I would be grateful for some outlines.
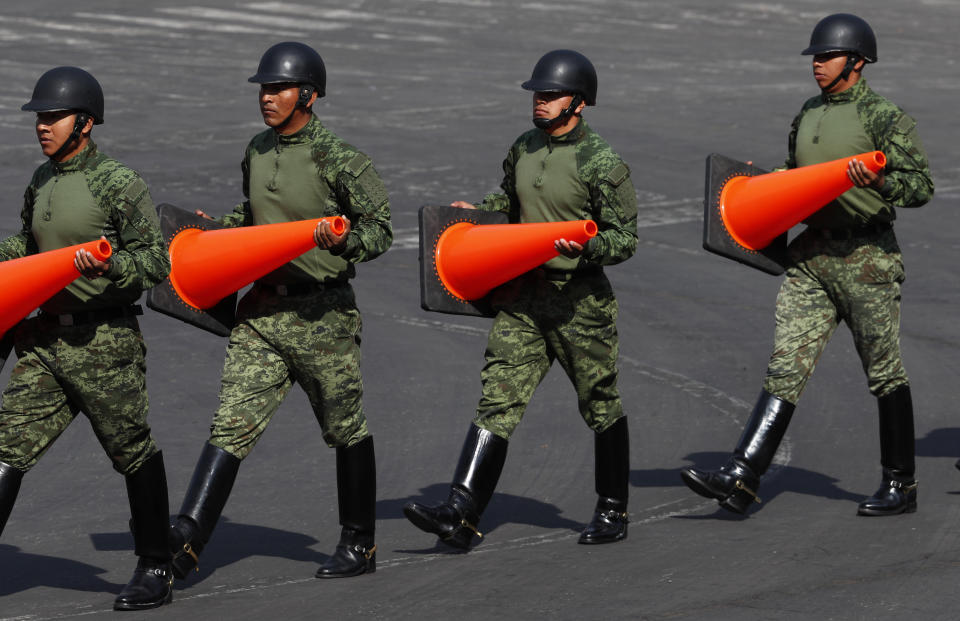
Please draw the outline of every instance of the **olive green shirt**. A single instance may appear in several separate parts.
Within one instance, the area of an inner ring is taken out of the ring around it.
[[[40,307],[45,311],[58,314],[121,306],[136,302],[144,291],[160,282],[170,271],[169,256],[159,228],[158,218],[146,184],[136,172],[100,152],[91,140],[80,153],[65,162],[47,161],[36,170],[25,192],[21,218],[21,232],[0,242],[0,260],[8,260],[96,240],[103,236],[111,243],[113,250],[108,271],[104,276],[91,280],[80,276]]]
[[[581,256],[575,259],[559,256],[547,262],[546,266],[553,269],[572,270],[588,264],[610,265],[622,262],[634,254],[637,244],[637,198],[628,167],[606,142],[581,119],[575,128],[561,136],[552,136],[540,129],[533,129],[520,136],[511,147],[503,164],[504,176],[501,186],[503,194],[488,194],[478,208],[506,212],[510,222],[518,223],[592,220],[598,225],[598,234],[587,243]]]
[[[822,94],[807,101],[793,123],[789,139],[788,168],[807,166],[876,150],[882,151],[887,158],[884,186],[880,189],[854,187],[803,221],[810,227],[821,229],[855,228],[868,224],[888,223],[897,218],[893,207],[920,207],[932,197],[934,189],[926,156],[916,131],[916,122],[893,103],[873,92],[862,77],[855,85],[840,93]]]
[[[270,128],[255,136],[248,145],[242,164],[244,194],[247,199],[219,221],[226,227],[258,225],[303,220],[341,215],[351,220],[351,229],[344,249],[338,255],[316,247],[259,280],[271,284],[290,284],[345,280],[355,275],[354,263],[373,259],[387,250],[393,241],[388,198],[384,185],[368,157],[327,130],[313,115],[307,125],[295,134],[283,135]]]

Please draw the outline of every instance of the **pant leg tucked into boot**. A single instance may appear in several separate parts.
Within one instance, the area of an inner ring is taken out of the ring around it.
[[[487,430],[472,425],[465,441],[451,487],[449,498],[446,502],[431,506],[413,502],[407,503],[403,509],[405,516],[416,526],[423,531],[437,535],[444,544],[460,549],[469,549],[474,536],[483,537],[478,528],[479,519],[491,498],[505,463],[508,441]]]
[[[337,476],[340,523],[342,527],[340,540],[333,555],[316,572],[316,578],[332,578],[349,577],[375,572],[376,566],[375,525],[376,475],[373,437],[369,436],[352,447],[337,447]]]
[[[859,504],[858,515],[875,516],[893,515],[916,512],[917,507],[917,482],[915,476],[915,449],[913,411],[911,393],[908,385],[902,385],[890,393],[878,398],[882,479],[880,487],[872,497]]]
[[[795,408],[792,404],[763,390],[760,395],[732,457],[724,466],[717,470],[705,470],[694,468],[686,468],[681,471],[681,476],[685,484],[701,496],[718,500],[721,507],[729,511],[744,514],[752,503],[761,501],[757,494],[760,478],[770,466],[777,449],[784,436]]]
[[[602,433],[595,434],[595,484],[598,500],[592,520],[582,533],[578,541],[581,544],[599,544],[620,541],[627,537],[628,516],[627,511],[629,480],[629,437],[626,417],[622,417]]]
[[[176,523],[169,529],[169,545],[173,555],[172,565],[174,576],[183,580],[192,571],[198,571],[199,555],[208,541],[220,516],[234,484],[241,460],[228,452],[208,443],[204,447],[193,474]]]
[[[136,556],[140,557],[132,578],[114,601],[114,610],[138,610],[154,608],[171,602],[173,592],[172,583],[171,558],[167,539],[169,512],[167,487],[162,454],[158,452],[152,456],[134,473],[125,477],[131,511]]]

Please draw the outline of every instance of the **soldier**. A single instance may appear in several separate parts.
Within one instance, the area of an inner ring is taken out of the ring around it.
[[[796,404],[822,352],[841,319],[849,325],[872,393],[878,398],[882,484],[874,495],[859,504],[859,515],[889,515],[916,511],[917,486],[914,461],[914,427],[910,388],[899,350],[900,289],[904,278],[902,259],[893,228],[896,207],[922,207],[934,193],[927,160],[917,135],[915,121],[894,104],[872,91],[861,74],[865,64],[877,61],[875,33],[865,21],[851,14],[837,14],[821,19],[812,32],[809,46],[801,54],[813,56],[813,74],[822,94],[807,100],[792,125],[786,169],[810,165],[874,150],[886,153],[886,168],[876,175],[858,160],[851,160],[847,174],[856,186],[805,220],[807,227],[789,246],[790,261],[777,300],[774,345],[761,394],[734,453],[720,470],[683,469],[681,478],[697,494],[718,500],[722,508],[742,514],[755,499],[760,476],[767,470],[786,430]]]
[[[268,129],[251,139],[242,162],[244,201],[218,221],[229,228],[343,215],[350,223],[339,236],[323,221],[313,233],[318,247],[260,279],[240,302],[226,354],[218,409],[172,533],[175,575],[181,579],[198,566],[198,555],[208,541],[227,500],[242,459],[249,454],[294,382],[299,382],[307,394],[328,446],[335,447],[341,537],[334,554],[317,572],[317,578],[346,577],[375,572],[375,464],[373,438],[368,431],[361,400],[360,343],[361,319],[349,281],[355,274],[354,263],[374,259],[388,249],[392,240],[388,196],[369,158],[325,128],[312,112],[312,104],[325,94],[325,64],[317,52],[303,43],[287,42],[274,45],[263,54],[256,74],[248,81],[260,84],[260,111]]]
[[[595,514],[578,541],[584,544],[611,543],[626,538],[629,465],[628,430],[616,384],[619,347],[616,326],[617,302],[602,267],[626,261],[636,250],[636,197],[627,166],[580,115],[585,106],[596,103],[597,79],[594,67],[586,57],[572,50],[556,50],[543,55],[522,87],[533,92],[533,122],[536,127],[517,138],[504,161],[503,193],[487,195],[477,208],[507,213],[511,222],[544,222],[594,219],[600,232],[584,246],[560,238],[554,242],[560,256],[509,283],[494,296],[499,296],[481,374],[482,397],[465,441],[447,501],[430,507],[411,501],[403,511],[413,524],[451,546],[466,549],[478,533],[478,521],[492,495],[505,461],[508,442],[535,390],[556,358],[576,388],[580,413],[595,434],[597,503]],[[455,201],[453,207],[474,208],[470,203]]]
[[[25,192],[21,232],[0,242],[0,260],[8,260],[86,242],[103,236],[115,249],[108,261],[99,261],[86,251],[78,251],[74,264],[82,276],[41,306],[39,314],[20,323],[13,337],[18,357],[0,407],[0,532],[10,515],[22,478],[82,410],[115,469],[125,476],[138,564],[133,577],[114,601],[117,611],[158,607],[172,600],[172,578],[167,540],[168,498],[163,459],[147,425],[148,402],[145,379],[145,347],[136,316],[143,313],[135,303],[144,290],[163,280],[171,267],[147,186],[137,173],[100,152],[91,137],[93,125],[103,123],[104,100],[100,85],[92,75],[77,67],[58,67],[45,72],[36,83],[31,100],[21,109],[36,112],[36,130],[42,151],[49,159],[36,170]]]

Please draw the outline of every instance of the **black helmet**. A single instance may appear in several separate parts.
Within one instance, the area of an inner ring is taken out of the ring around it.
[[[530,79],[522,83],[522,89],[539,92],[556,92],[565,91],[581,95],[587,105],[595,105],[597,90],[597,76],[594,66],[584,55],[572,50],[561,49],[549,52],[542,57],[535,66]]]
[[[800,53],[804,55],[815,55],[833,52],[851,52],[862,58],[868,63],[877,62],[877,48],[875,35],[868,23],[861,18],[852,14],[838,13],[826,17],[819,21],[812,32],[809,46]]]
[[[264,84],[279,83],[311,84],[316,90],[318,97],[323,97],[325,93],[326,76],[324,63],[319,54],[312,48],[302,43],[296,42],[282,42],[272,46],[262,56],[256,74],[248,79],[249,82]]]
[[[70,110],[88,114],[93,117],[95,125],[103,123],[104,107],[104,98],[101,86],[91,74],[79,68],[70,66],[62,66],[48,70],[38,80],[34,88],[31,100],[20,108],[25,111],[44,112]]]

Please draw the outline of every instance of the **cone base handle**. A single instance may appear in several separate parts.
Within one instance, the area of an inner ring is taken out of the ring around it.
[[[147,292],[146,304],[149,308],[220,336],[229,336],[235,322],[235,312],[237,300],[237,293],[231,294],[212,307],[204,310],[197,309],[179,297],[168,277]],[[161,232],[168,245],[176,234],[187,228],[193,228],[205,231],[223,228],[218,223],[172,205],[165,203],[157,207],[160,223]]]
[[[725,185],[730,179],[740,176],[756,176],[769,172],[754,166],[714,153],[706,158],[706,184],[704,204],[703,248],[711,252],[773,275],[779,275],[784,272],[787,261],[787,232],[782,233],[767,246],[759,251],[747,248],[736,242],[727,229],[722,219],[720,211],[720,195]]]
[[[439,278],[435,260],[437,243],[441,234],[449,227],[457,223],[466,222],[474,224],[506,224],[508,219],[505,213],[456,208],[447,206],[422,206],[419,211],[419,229],[420,233],[419,248],[421,305],[424,310],[451,314],[474,316],[492,317],[496,314],[489,304],[488,296],[475,301],[465,301],[458,298],[448,291]]]

